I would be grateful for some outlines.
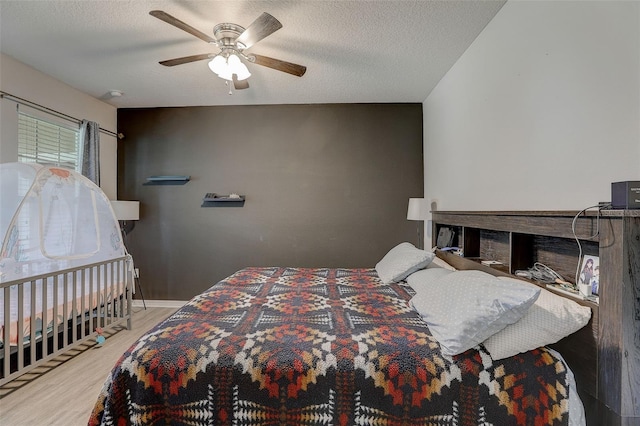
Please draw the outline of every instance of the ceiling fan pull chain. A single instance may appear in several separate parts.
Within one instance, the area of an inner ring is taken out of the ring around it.
[[[228,86],[229,90],[228,95],[232,95],[233,94],[232,91],[231,85],[228,80],[225,80],[225,84]]]

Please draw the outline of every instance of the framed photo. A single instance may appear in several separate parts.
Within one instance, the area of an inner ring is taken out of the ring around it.
[[[582,263],[581,268],[578,279],[578,284],[587,284],[591,286],[591,293],[597,295],[598,295],[599,291],[599,256],[594,256],[584,255]]]

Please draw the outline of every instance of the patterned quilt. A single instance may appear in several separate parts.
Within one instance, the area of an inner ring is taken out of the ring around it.
[[[138,340],[120,359],[105,383],[88,424],[92,425],[159,424],[186,425],[519,425],[567,425],[568,415],[568,388],[565,365],[544,348],[495,362],[482,347],[452,357],[444,356],[419,315],[407,305],[413,291],[404,284],[383,285],[373,269],[246,268],[216,284]]]

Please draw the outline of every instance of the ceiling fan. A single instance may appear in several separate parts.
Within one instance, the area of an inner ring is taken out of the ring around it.
[[[221,78],[233,84],[236,90],[249,88],[247,78],[251,75],[241,58],[248,62],[267,67],[300,77],[304,75],[307,67],[296,64],[252,53],[245,54],[244,50],[248,49],[258,42],[281,28],[282,24],[273,16],[265,12],[246,28],[232,23],[220,23],[213,28],[213,38],[163,11],[153,9],[149,14],[221,49],[219,53],[208,53],[183,57],[158,62],[165,66],[174,66],[197,61],[210,59],[209,68]]]

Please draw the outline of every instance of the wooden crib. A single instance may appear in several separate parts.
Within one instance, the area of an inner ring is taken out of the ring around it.
[[[79,345],[96,338],[98,327],[105,331],[125,327],[131,329],[132,305],[132,290],[131,257],[127,255],[105,261],[1,283],[0,318],[0,386],[5,384]]]

